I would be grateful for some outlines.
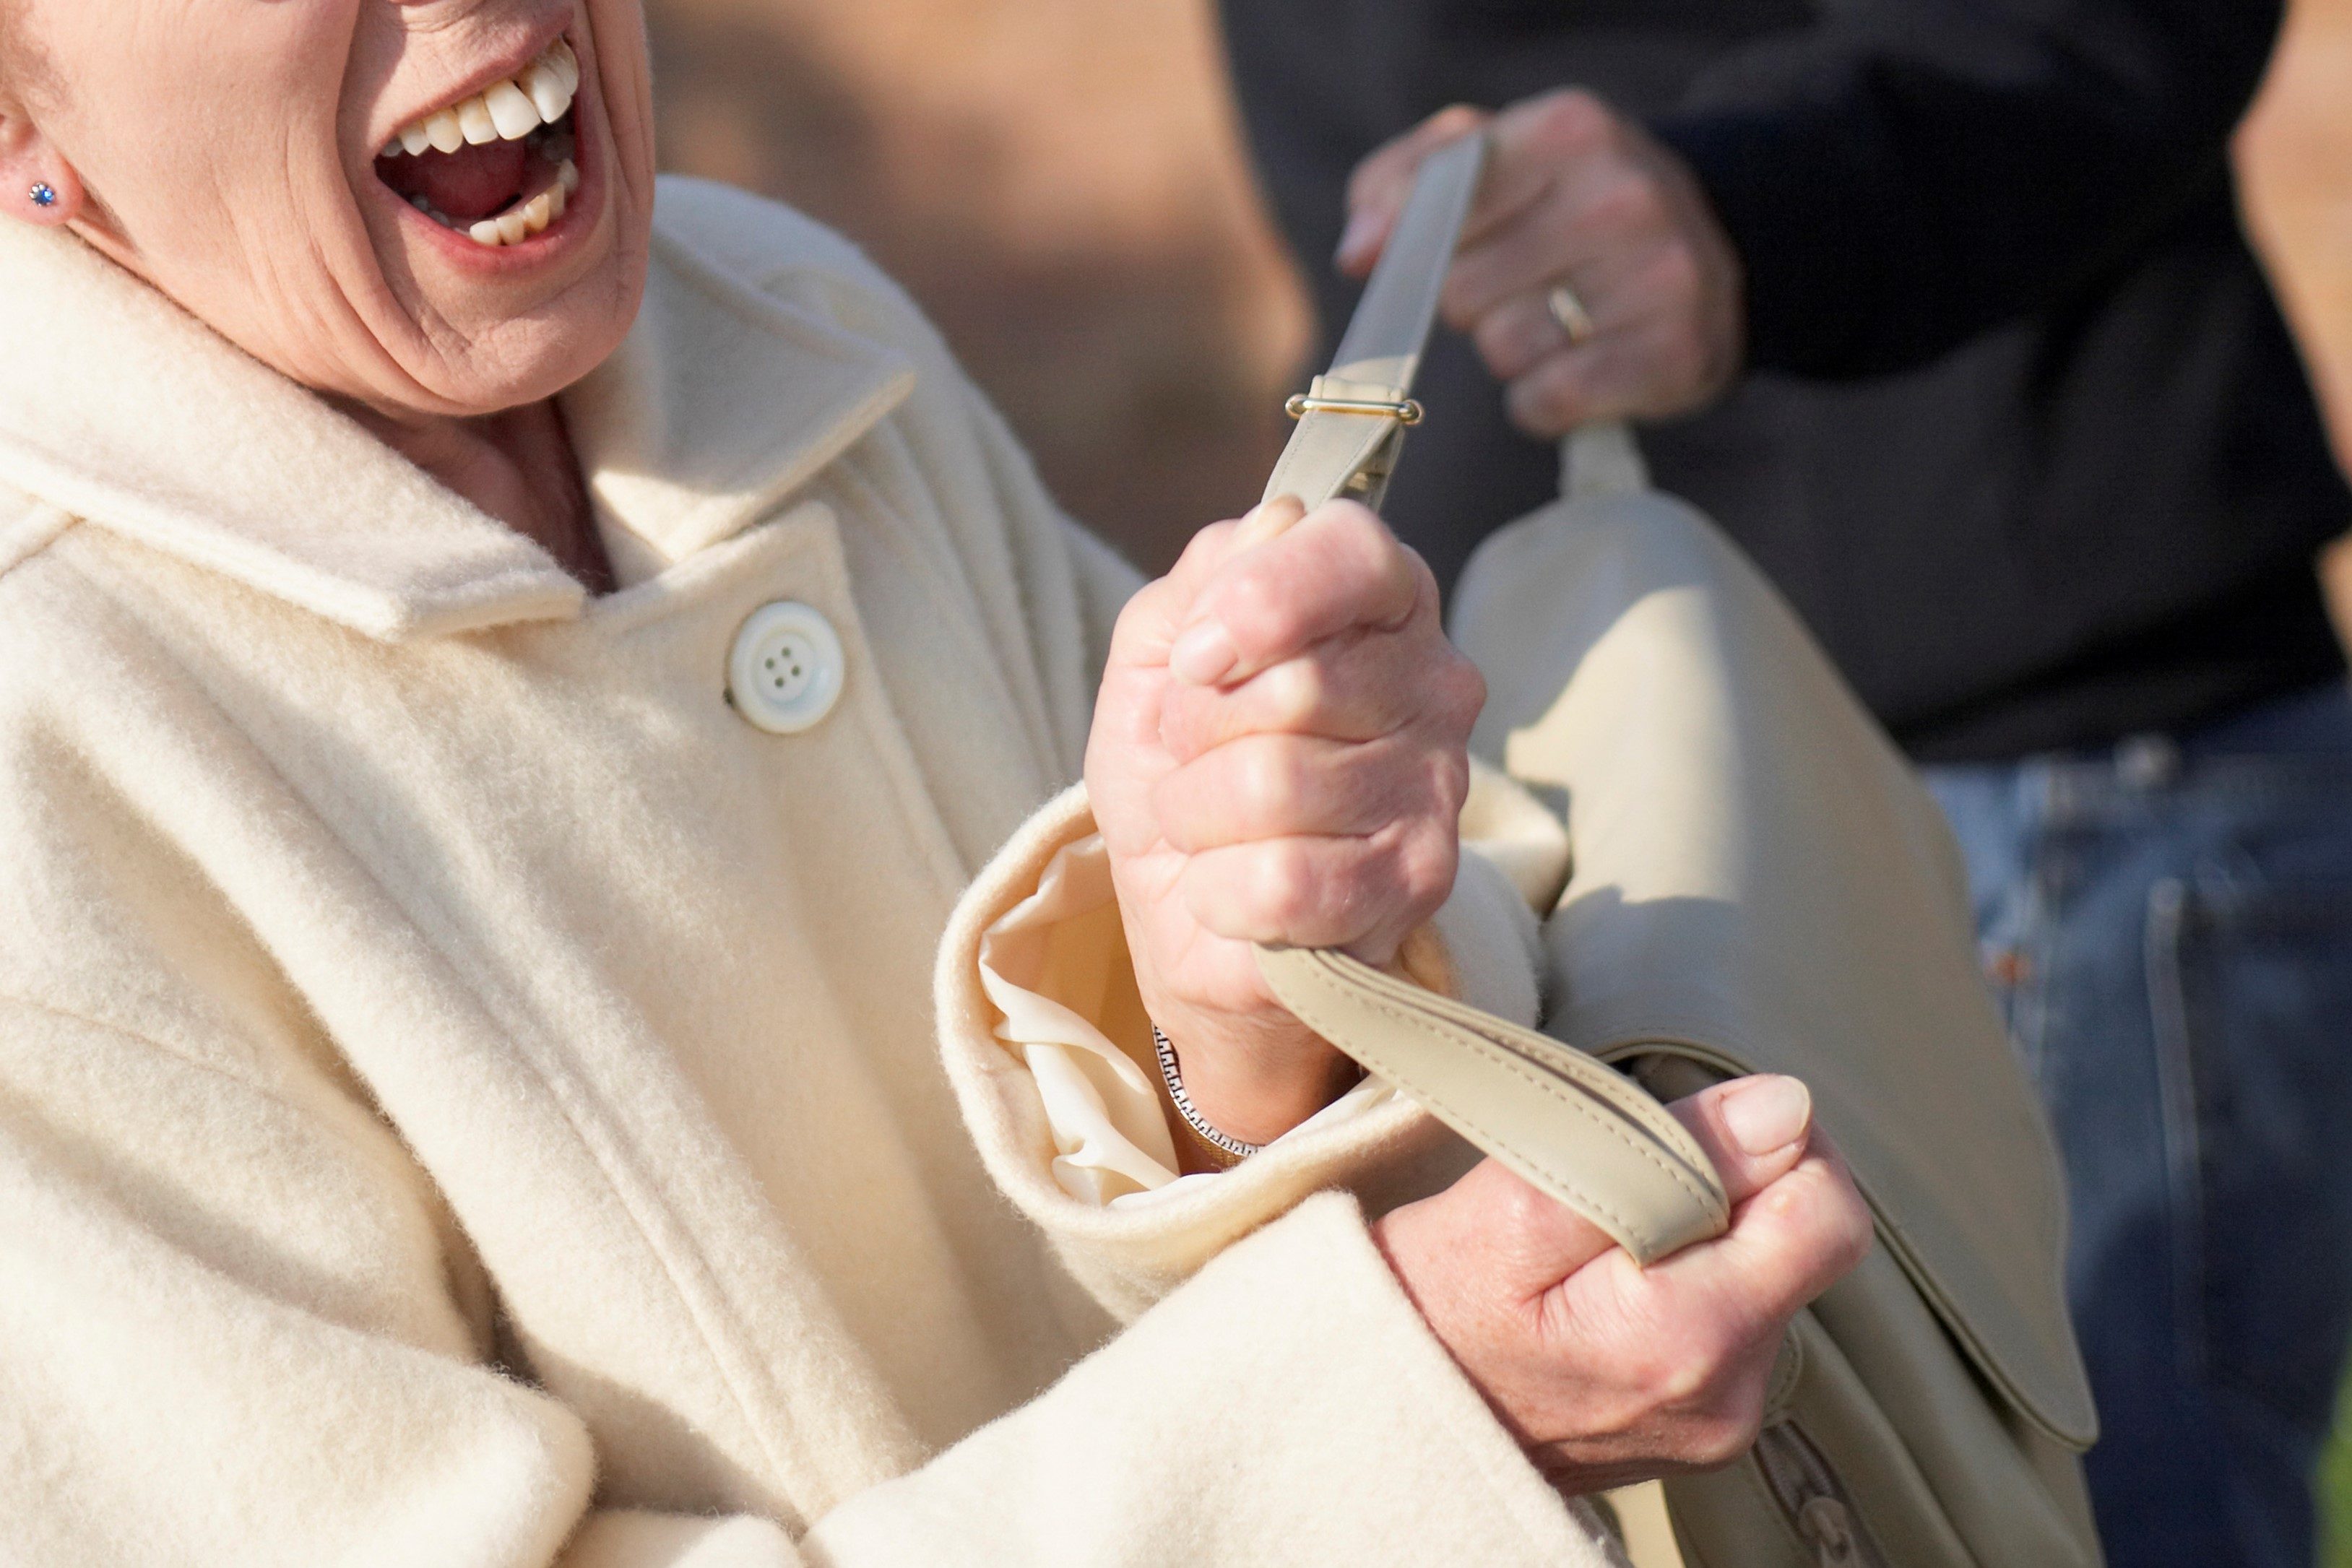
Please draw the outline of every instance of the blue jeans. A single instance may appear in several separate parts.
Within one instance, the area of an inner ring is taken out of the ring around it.
[[[2138,737],[2110,751],[1928,769],[1928,782],[1954,824],[1968,865],[1985,966],[2012,1032],[2050,1109],[2071,1182],[2070,1293],[2102,1418],[2103,1435],[2086,1466],[2112,1568],[2308,1568],[2315,1550],[2310,1478],[2327,1431],[2352,1321],[2352,689],[2332,684],[2178,737]]]

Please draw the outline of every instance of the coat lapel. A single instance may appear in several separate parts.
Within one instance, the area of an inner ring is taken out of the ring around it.
[[[82,519],[216,571],[379,638],[395,639],[575,612],[582,592],[545,552],[442,487],[315,396],[245,355],[148,287],[68,235],[0,224],[0,331],[13,346],[0,360],[0,478]],[[45,329],[57,320],[77,324],[68,338]]]
[[[153,289],[66,235],[0,224],[0,333],[12,347],[0,360],[0,481],[85,521],[202,566],[379,639],[395,641],[578,614],[583,591],[542,549],[444,487],[315,395],[247,356]],[[900,358],[727,276],[675,239],[657,235],[644,308],[621,350],[562,400],[604,525],[622,530],[648,571],[685,558],[755,521],[894,408],[910,390],[914,372]],[[58,320],[81,324],[69,337],[48,329]]]
[[[914,370],[897,353],[844,331],[722,271],[687,246],[657,231],[645,303],[624,347],[562,399],[565,415],[607,533],[618,526],[644,546],[657,570],[731,536],[771,511],[905,400],[914,383]]]

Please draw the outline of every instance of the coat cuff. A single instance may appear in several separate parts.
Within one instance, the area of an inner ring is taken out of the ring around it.
[[[946,1068],[987,1169],[1014,1203],[1045,1231],[1072,1273],[1115,1315],[1131,1318],[1224,1248],[1321,1188],[1348,1187],[1376,1212],[1443,1185],[1475,1160],[1475,1153],[1388,1086],[1372,1080],[1226,1173],[1177,1178],[1159,1080],[1106,868],[1087,844],[1097,830],[1082,785],[1049,802],[1014,836],[961,899],[942,944],[936,994]],[[1435,925],[1463,999],[1529,1023],[1538,1010],[1536,926],[1514,874],[1473,852]]]
[[[1404,1296],[1348,1196],[1323,1194],[1233,1249],[1042,1396],[905,1477],[861,1494],[820,1521],[802,1548],[814,1563],[929,1563],[943,1546],[959,1561],[1217,1564],[1447,1562],[1595,1568],[1622,1563],[1588,1510],[1565,1504],[1529,1464]]]

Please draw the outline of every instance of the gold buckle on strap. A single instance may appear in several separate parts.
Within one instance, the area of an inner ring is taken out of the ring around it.
[[[1328,398],[1307,394],[1294,394],[1286,401],[1285,411],[1294,420],[1300,419],[1309,413],[1323,412],[1395,418],[1402,424],[1409,426],[1420,423],[1424,416],[1423,407],[1418,401],[1408,398],[1395,401],[1361,400]]]

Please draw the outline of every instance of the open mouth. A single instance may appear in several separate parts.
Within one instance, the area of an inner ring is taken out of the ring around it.
[[[378,177],[422,214],[488,248],[520,244],[561,220],[581,180],[571,112],[580,82],[580,63],[568,44],[559,38],[515,76],[404,125],[375,161]]]

